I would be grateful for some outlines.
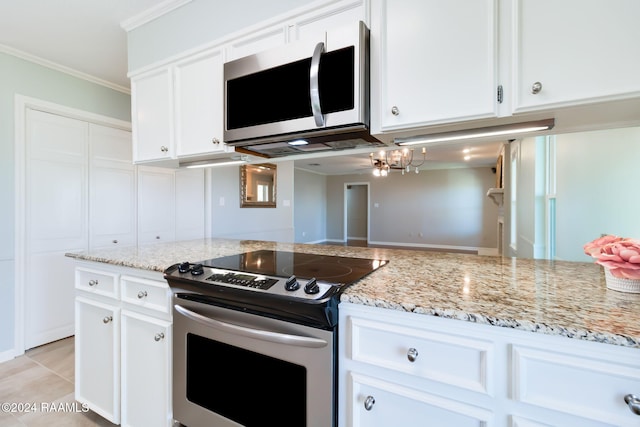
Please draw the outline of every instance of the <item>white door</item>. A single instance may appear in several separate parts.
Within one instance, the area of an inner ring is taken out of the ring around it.
[[[84,122],[34,110],[28,110],[26,129],[25,231],[24,298],[25,349],[73,335],[74,331],[74,267],[72,262],[64,256],[65,252],[87,250],[87,151],[88,125]]]
[[[138,244],[173,241],[175,237],[175,179],[173,170],[154,167],[140,166],[138,170]]]
[[[128,246],[135,245],[136,239],[136,218],[135,214],[136,202],[136,184],[135,167],[132,162],[131,132],[123,130],[99,125],[91,124],[89,128],[90,134],[89,204],[90,214],[89,247],[94,248],[116,246]]]

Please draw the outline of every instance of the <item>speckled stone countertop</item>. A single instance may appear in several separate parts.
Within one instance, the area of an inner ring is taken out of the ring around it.
[[[184,261],[196,261],[256,250],[266,249],[390,260],[388,264],[347,288],[341,297],[341,301],[499,326],[625,346],[640,348],[640,294],[628,294],[607,289],[601,267],[594,264],[494,257],[411,250],[314,245],[241,240],[205,239],[114,249],[107,249],[66,255],[77,259],[148,270],[161,271],[173,264]]]

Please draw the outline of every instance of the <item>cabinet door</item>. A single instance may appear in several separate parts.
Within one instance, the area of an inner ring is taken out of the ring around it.
[[[151,426],[172,426],[171,397],[171,346],[170,323],[132,312],[123,309],[122,316],[122,426],[142,427]]]
[[[363,375],[352,373],[349,379],[350,386],[353,391],[346,409],[352,418],[346,424],[355,427],[375,427],[432,425],[437,426],[476,427],[486,427],[492,418],[491,411],[416,390]]]
[[[497,115],[496,36],[496,0],[457,0],[444,2],[439,0],[373,0],[371,8],[371,59],[372,127],[374,132],[419,127],[432,124],[491,117]]]
[[[634,93],[636,97],[640,89],[640,26],[637,21],[640,16],[640,3],[636,0],[614,0],[604,3],[598,0],[566,0],[561,2],[550,0],[520,0],[515,3],[514,18],[517,43],[514,54],[514,79],[515,91],[514,110],[518,112],[620,98]]]
[[[363,0],[352,0],[347,3],[343,2],[342,7],[338,10],[333,7],[329,7],[324,10],[319,10],[309,14],[296,18],[292,25],[289,25],[289,40],[310,40],[325,41],[325,32],[334,28],[352,25],[359,21],[366,22],[365,6]]]
[[[141,166],[138,170],[138,244],[165,241],[173,241],[175,237],[175,193],[174,170],[153,167]]]
[[[226,146],[223,142],[223,59],[221,50],[216,50],[191,58],[175,66],[175,83],[176,153],[178,157],[212,153],[226,152]]]
[[[173,109],[172,82],[170,69],[161,69],[152,73],[132,79],[132,117],[134,152],[134,162],[169,159],[174,155],[173,148],[173,128],[172,113]]]
[[[120,421],[120,309],[109,304],[77,297],[75,304],[76,321],[75,342],[75,398],[80,402],[88,405],[90,409],[117,425]]]
[[[89,196],[89,216],[90,228],[89,242],[90,248],[94,248],[118,245],[123,246],[134,245],[136,237],[135,224],[135,205],[136,201],[135,190],[135,168],[132,162],[132,151],[131,132],[92,124],[89,128],[90,159],[89,178],[90,191]]]
[[[267,50],[276,47],[284,45],[286,41],[285,27],[283,24],[268,28],[263,31],[250,33],[249,35],[233,41],[226,47],[226,61],[230,61]]]
[[[205,237],[205,182],[204,171],[201,169],[183,169],[175,171],[175,178],[176,194],[175,198],[176,208],[176,235],[181,240],[200,239]]]

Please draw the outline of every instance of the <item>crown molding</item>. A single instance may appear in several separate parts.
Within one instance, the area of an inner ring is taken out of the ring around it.
[[[165,0],[157,5],[121,22],[120,25],[127,33],[168,13],[192,1],[193,0]]]
[[[126,87],[94,76],[71,68],[43,58],[2,44],[0,44],[0,52],[8,54],[25,60],[69,75],[84,80],[130,95],[131,91],[129,87]]]

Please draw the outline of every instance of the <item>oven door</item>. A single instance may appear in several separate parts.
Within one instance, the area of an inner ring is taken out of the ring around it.
[[[184,299],[177,293],[174,297],[173,320],[173,411],[175,420],[190,427],[207,426],[245,426],[249,427],[271,425],[299,427],[327,427],[336,425],[335,362],[334,356],[335,332],[318,329]]]

